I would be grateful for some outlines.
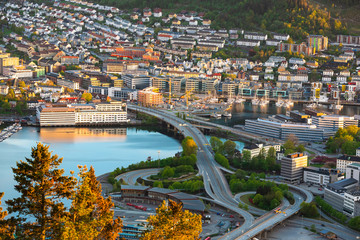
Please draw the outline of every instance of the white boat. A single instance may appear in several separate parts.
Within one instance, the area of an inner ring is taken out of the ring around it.
[[[246,101],[246,99],[242,98],[237,98],[235,101],[235,103],[241,103]]]
[[[211,114],[211,117],[218,118],[220,118],[222,115],[218,113],[215,112]]]
[[[284,101],[283,100],[279,100],[275,103],[276,107],[282,107],[284,105]]]
[[[222,115],[225,117],[230,117],[233,115],[229,112],[224,112]]]
[[[252,105],[260,105],[260,100],[256,98],[255,98],[253,99],[252,99],[251,103],[252,101]]]
[[[338,99],[336,105],[335,103],[330,105],[329,109],[338,110],[342,110],[343,106],[343,105],[340,104],[340,99]]]
[[[289,108],[295,105],[294,104],[292,101],[289,100],[284,102],[284,107]]]
[[[210,103],[218,103],[218,98],[212,98],[207,101]]]
[[[260,99],[259,105],[261,106],[265,106],[269,104],[269,100],[266,100],[262,99],[261,101]]]

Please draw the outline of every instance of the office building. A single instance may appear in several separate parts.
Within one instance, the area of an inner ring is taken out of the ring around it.
[[[344,128],[351,125],[355,125],[358,126],[358,120],[354,119],[354,117],[347,116],[333,115],[323,115],[321,116],[312,118],[312,123],[318,127],[318,128],[322,128],[326,130],[327,132],[331,132],[334,135],[339,128]]]
[[[356,163],[360,164],[360,156],[343,155],[339,157],[338,157],[336,161],[336,169],[340,170],[340,171],[345,173],[346,172],[346,168],[349,164]]]
[[[291,182],[299,181],[302,179],[303,175],[303,168],[308,166],[308,157],[302,153],[294,153],[286,156],[281,159],[281,177],[285,180]]]
[[[308,167],[303,168],[303,182],[308,183],[320,185],[326,185],[330,183],[336,182],[343,179],[345,175],[341,173],[337,170],[336,169],[324,168],[310,167],[312,166]]]
[[[253,120],[249,119],[245,120],[245,131],[256,134],[272,138],[282,139],[283,140],[287,139],[290,134],[294,134],[300,141],[322,141],[329,136],[325,130],[314,125],[305,124],[297,123],[292,123],[258,118],[257,120]]]
[[[336,210],[343,212],[344,200],[344,198],[345,192],[357,186],[359,184],[358,183],[355,179],[351,178],[346,178],[348,179],[343,179],[334,183],[331,183],[326,186],[324,196],[324,200],[328,203]]]
[[[127,74],[122,76],[123,80],[126,86],[131,89],[142,89],[153,86],[152,85],[152,82],[150,77],[145,75],[135,75]]]

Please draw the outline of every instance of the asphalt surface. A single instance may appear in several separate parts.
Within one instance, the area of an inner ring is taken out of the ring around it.
[[[141,178],[145,178],[145,179],[151,176],[152,175],[156,175],[162,169],[158,168],[154,168],[152,169],[145,169],[137,170],[129,172],[124,173],[119,175],[114,179],[118,180],[123,179],[126,183],[130,185],[134,185],[136,184],[136,180],[141,177]]]

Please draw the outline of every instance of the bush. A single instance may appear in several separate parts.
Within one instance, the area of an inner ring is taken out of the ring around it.
[[[216,153],[215,156],[216,163],[217,162],[222,166],[226,168],[229,168],[230,167],[228,159],[219,153]]]

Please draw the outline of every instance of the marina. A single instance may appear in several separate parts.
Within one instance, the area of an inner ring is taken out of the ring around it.
[[[2,142],[13,135],[15,133],[22,129],[22,128],[21,124],[17,123],[12,124],[11,126],[7,127],[0,132],[0,142]]]

